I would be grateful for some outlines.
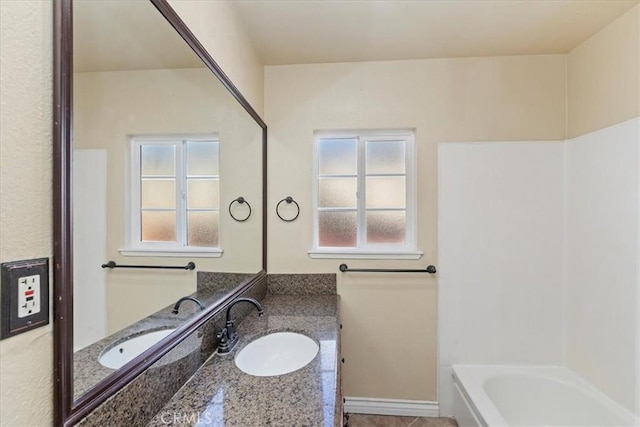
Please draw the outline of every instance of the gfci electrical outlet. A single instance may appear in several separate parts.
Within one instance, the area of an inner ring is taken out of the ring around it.
[[[40,275],[32,275],[30,276],[18,278],[18,317],[23,318],[40,312]]]
[[[0,265],[1,275],[1,316],[0,339],[4,339],[49,323],[49,284],[48,275],[49,269],[48,258],[37,259],[3,263]]]

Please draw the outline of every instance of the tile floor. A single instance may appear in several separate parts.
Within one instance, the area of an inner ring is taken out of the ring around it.
[[[350,414],[348,425],[350,427],[457,427],[457,424],[455,420],[451,418],[438,418],[418,417],[396,416],[369,415],[361,414]]]

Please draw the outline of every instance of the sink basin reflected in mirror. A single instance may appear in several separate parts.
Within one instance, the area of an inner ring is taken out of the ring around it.
[[[108,368],[114,369],[118,369],[149,348],[153,345],[172,333],[176,329],[163,329],[134,336],[111,347],[106,349],[99,355],[99,363]]]
[[[238,368],[249,375],[258,376],[275,376],[293,372],[305,366],[315,358],[319,350],[319,345],[312,339],[302,334],[287,332],[269,334],[257,339],[246,345],[236,356],[235,363]]]

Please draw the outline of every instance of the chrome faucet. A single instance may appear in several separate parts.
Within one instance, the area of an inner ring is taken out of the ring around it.
[[[205,311],[205,306],[197,298],[189,296],[186,296],[179,299],[174,306],[173,310],[172,311],[173,314],[178,314],[179,310],[179,308],[183,302],[188,300],[193,302],[197,304],[201,311]]]
[[[227,309],[225,326],[216,336],[218,340],[218,354],[224,354],[228,353],[233,349],[239,338],[235,325],[235,321],[230,319],[230,313],[232,308],[237,304],[241,302],[248,302],[254,305],[258,312],[259,317],[263,316],[263,309],[259,302],[251,298],[238,298],[231,303]]]

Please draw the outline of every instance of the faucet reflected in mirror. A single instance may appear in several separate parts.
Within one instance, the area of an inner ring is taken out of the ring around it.
[[[261,304],[253,298],[238,298],[231,303],[226,310],[225,327],[217,333],[216,337],[218,341],[218,354],[225,354],[230,352],[238,341],[239,340],[239,336],[236,330],[235,321],[230,318],[231,309],[237,304],[241,302],[248,302],[254,305],[254,306],[258,311],[258,316],[262,317],[264,313]]]
[[[194,297],[188,296],[186,296],[179,299],[174,306],[172,312],[174,314],[178,314],[179,312],[179,308],[184,301],[191,301],[197,304],[201,311],[205,311],[205,307],[201,301]]]

